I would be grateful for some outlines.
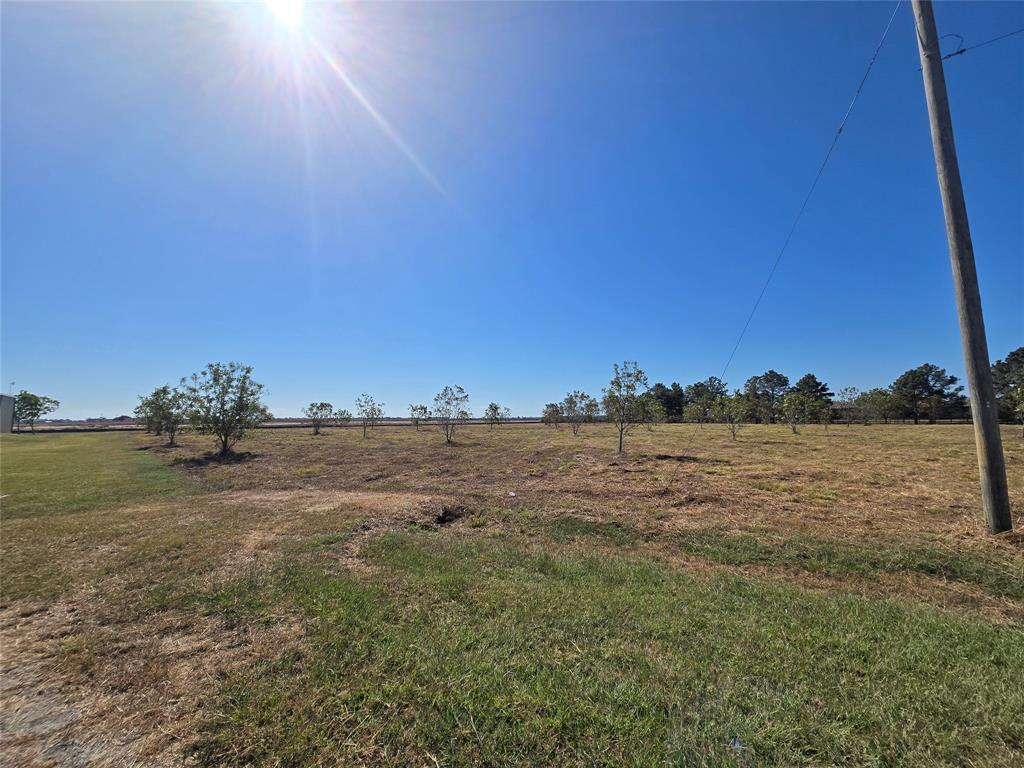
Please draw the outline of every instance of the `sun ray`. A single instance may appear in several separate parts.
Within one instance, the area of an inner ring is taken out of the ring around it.
[[[442,195],[447,197],[447,192],[441,183],[420,159],[416,155],[397,131],[379,112],[362,92],[337,61],[317,40],[310,35],[308,39],[323,60],[356,100],[374,120],[382,131],[415,167],[423,178]]]

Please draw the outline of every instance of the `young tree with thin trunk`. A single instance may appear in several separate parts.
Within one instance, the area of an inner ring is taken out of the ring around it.
[[[166,434],[168,439],[167,444],[173,446],[175,442],[175,437],[182,422],[186,420],[186,396],[181,390],[165,385],[156,389],[149,395],[145,397],[140,397],[140,405],[134,410],[137,417],[143,419],[148,431],[156,435]]]
[[[430,417],[430,410],[425,404],[411,404],[409,407],[410,418],[413,422],[415,428],[418,432],[420,425],[419,423],[428,421]]]
[[[367,438],[368,430],[375,427],[384,416],[384,403],[377,403],[372,396],[363,393],[356,401],[357,414],[362,424],[363,438]]]
[[[624,436],[637,425],[642,425],[652,428],[655,423],[663,418],[664,412],[660,403],[649,391],[647,376],[635,361],[626,361],[620,366],[616,363],[613,368],[614,374],[607,388],[603,389],[603,407],[608,421],[614,424],[618,432],[618,453],[624,453]]]
[[[227,364],[211,363],[202,371],[181,382],[186,412],[193,428],[200,434],[212,434],[217,438],[220,456],[230,454],[233,445],[247,433],[273,417],[261,401],[264,386],[252,380],[252,367],[232,362]]]
[[[799,434],[799,427],[817,417],[820,400],[794,388],[786,393],[780,402],[779,411],[785,423],[790,426],[793,434]]]
[[[859,389],[855,387],[845,387],[840,389],[837,395],[837,403],[840,407],[843,419],[847,427],[854,421],[857,414],[857,402],[860,397],[861,393]]]
[[[347,426],[351,422],[353,417],[351,412],[346,409],[337,409],[332,416],[332,421],[336,426],[343,427]]]
[[[488,422],[489,428],[493,429],[493,427],[502,423],[510,418],[510,411],[507,407],[503,407],[494,402],[490,402],[484,412],[484,419]]]
[[[578,435],[583,424],[593,422],[600,413],[600,407],[596,399],[581,390],[575,390],[568,393],[560,405],[561,414],[570,425],[574,435]]]
[[[334,414],[334,409],[332,404],[328,402],[313,402],[303,409],[303,413],[310,421],[313,431],[313,435],[319,435],[323,426],[331,420]]]
[[[563,418],[562,406],[558,403],[547,403],[544,407],[541,417],[541,422],[550,427],[558,428]]]
[[[435,397],[433,402],[432,419],[444,436],[446,445],[452,444],[457,429],[464,425],[472,416],[468,406],[469,396],[461,386],[445,386]]]
[[[725,394],[717,396],[713,409],[713,414],[716,421],[725,424],[729,430],[733,440],[737,440],[738,431],[752,418],[752,410],[748,398],[738,390],[735,390],[732,396]]]

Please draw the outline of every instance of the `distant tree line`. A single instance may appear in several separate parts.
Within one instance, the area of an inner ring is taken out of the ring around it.
[[[855,423],[911,420],[916,424],[923,420],[933,424],[943,419],[970,419],[970,405],[957,378],[936,365],[925,363],[900,375],[887,387],[862,391],[854,387],[845,387],[835,393],[812,373],[807,373],[792,384],[787,376],[772,370],[748,379],[743,388],[729,394],[725,383],[716,377],[688,385],[655,383],[649,391],[660,403],[667,421],[698,423],[723,420],[723,398],[734,401],[729,407],[730,413],[742,415],[742,421],[749,423],[787,423],[795,429],[802,423]],[[1022,346],[991,366],[1001,420],[1024,423],[1024,350]]]
[[[684,387],[677,383],[649,385],[647,376],[634,360],[614,365],[612,377],[599,400],[581,390],[571,390],[562,400],[545,404],[540,421],[554,429],[567,422],[576,436],[586,424],[601,420],[615,426],[618,451],[623,452],[626,438],[636,427],[650,428],[660,422],[720,423],[728,428],[734,440],[745,425],[784,423],[796,434],[804,424],[817,423],[827,429],[834,422],[847,424],[904,420],[936,422],[943,419],[970,418],[969,404],[956,377],[935,365],[926,363],[903,373],[887,387],[862,391],[850,386],[835,392],[811,372],[791,383],[789,377],[774,370],[749,378],[741,389],[729,390],[725,382],[715,376]],[[134,414],[153,434],[166,435],[172,445],[180,425],[187,424],[198,433],[214,435],[222,456],[248,431],[272,417],[261,401],[263,386],[252,380],[252,368],[238,363],[211,363],[202,371],[182,380],[179,387],[162,386],[142,398]],[[445,386],[435,397],[432,405],[410,404],[409,417],[418,430],[422,424],[439,429],[446,444],[452,444],[459,429],[473,418],[467,392],[460,386]],[[991,366],[1000,418],[1021,423],[1024,436],[1024,346]],[[344,426],[357,419],[366,438],[385,416],[384,405],[365,392],[356,400],[355,415],[326,401],[312,402],[303,411],[316,436],[327,426]],[[57,401],[21,392],[16,402],[16,417],[29,424],[57,407]],[[484,409],[484,419],[492,429],[510,419],[510,410],[493,401]]]

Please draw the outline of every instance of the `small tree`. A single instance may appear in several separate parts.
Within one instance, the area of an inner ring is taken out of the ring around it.
[[[334,424],[340,427],[343,427],[347,425],[351,422],[353,417],[350,411],[346,409],[339,409],[332,415],[332,420]]]
[[[618,454],[623,452],[624,437],[635,425],[644,425],[651,429],[654,423],[662,418],[664,413],[660,403],[648,390],[648,379],[643,370],[638,367],[636,361],[626,361],[621,366],[614,364],[614,374],[608,387],[603,390],[603,407],[608,420],[615,424],[618,431]]]
[[[794,435],[799,433],[799,426],[807,423],[817,417],[820,400],[801,391],[794,389],[785,394],[780,403],[779,410],[785,423],[789,425]]]
[[[561,414],[570,425],[574,435],[578,435],[583,423],[593,422],[600,413],[600,408],[597,400],[585,392],[579,390],[575,390],[568,393],[560,405]]]
[[[334,415],[333,405],[328,402],[313,402],[303,409],[303,414],[310,420],[314,435],[319,435],[323,426],[331,420]]]
[[[411,404],[409,407],[410,418],[413,422],[416,429],[418,432],[420,426],[420,422],[429,420],[430,416],[430,410],[425,404]]]
[[[510,418],[510,410],[506,407],[502,407],[494,402],[490,402],[485,410],[484,417],[492,430],[495,425],[499,425]]]
[[[14,409],[14,421],[20,432],[20,425],[23,421],[28,423],[32,432],[34,432],[34,425],[36,421],[59,408],[60,402],[50,397],[37,395],[22,389],[15,398]]]
[[[541,417],[541,422],[550,427],[559,427],[563,417],[562,406],[558,403],[547,403],[544,407]]]
[[[357,415],[361,422],[363,431],[363,439],[367,438],[368,429],[375,427],[384,416],[384,404],[376,402],[370,395],[363,393],[356,401]]]
[[[157,436],[162,435],[162,425],[158,417],[156,409],[151,395],[139,397],[139,405],[135,408],[133,413],[135,418],[143,423],[145,428],[146,433],[153,434]]]
[[[856,401],[856,410],[862,415],[865,421],[871,419],[883,421],[887,424],[891,418],[896,418],[899,414],[900,405],[887,389],[875,388],[860,394]]]
[[[154,390],[150,395],[140,398],[140,404],[135,410],[135,414],[144,421],[147,431],[157,435],[166,434],[168,439],[167,445],[175,445],[175,437],[181,423],[187,419],[186,406],[186,396],[181,390],[165,385]]]
[[[683,421],[696,422],[701,429],[703,424],[712,417],[714,404],[717,398],[728,393],[725,383],[720,378],[711,376],[707,380],[688,385],[683,392],[685,401],[682,411]]]
[[[735,390],[732,396],[726,395],[719,395],[716,399],[713,408],[714,417],[717,421],[726,425],[729,430],[733,440],[737,440],[738,432],[752,416],[752,409],[746,396],[738,390]]]
[[[468,407],[468,395],[461,386],[445,386],[435,397],[433,403],[432,418],[445,437],[445,444],[452,444],[456,430],[470,419],[472,415]]]
[[[843,387],[837,394],[837,402],[841,409],[843,419],[848,427],[855,420],[857,413],[857,402],[861,394],[859,389],[855,387]]]
[[[201,434],[215,435],[220,445],[219,454],[223,456],[230,453],[232,446],[248,432],[272,417],[261,400],[264,386],[252,380],[252,367],[233,362],[227,364],[211,363],[202,371],[181,382],[186,413],[194,429]]]

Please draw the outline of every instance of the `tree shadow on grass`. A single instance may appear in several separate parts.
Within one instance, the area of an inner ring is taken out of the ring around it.
[[[636,458],[643,460],[652,459],[660,461],[674,461],[680,463],[729,464],[729,460],[717,458],[704,458],[692,455],[676,454],[667,454],[662,453],[651,456],[646,454],[640,455]]]
[[[191,468],[198,468],[213,465],[222,465],[239,464],[255,458],[257,454],[250,452],[235,452],[233,451],[226,454],[222,454],[218,452],[210,452],[197,457],[179,457],[170,462],[174,465]]]

